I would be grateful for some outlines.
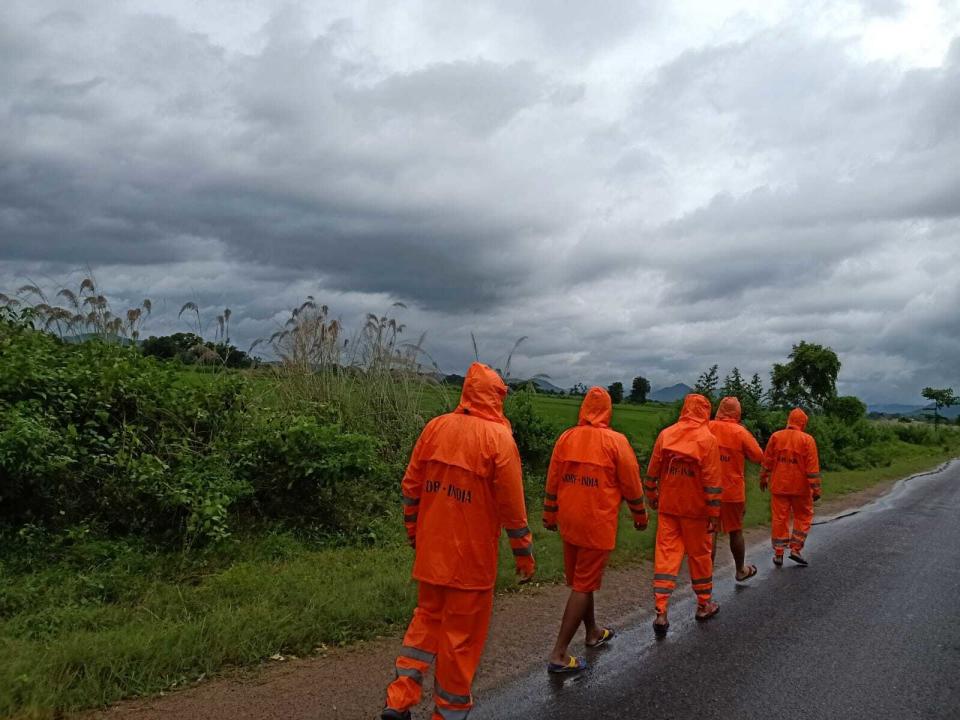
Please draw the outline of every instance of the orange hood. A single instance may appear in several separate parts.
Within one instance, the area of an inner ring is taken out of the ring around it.
[[[708,399],[700,394],[691,393],[686,396],[680,416],[680,422],[689,423],[700,425],[710,420],[711,405]]]
[[[701,462],[705,456],[706,450],[703,442],[704,436],[713,437],[704,425],[710,420],[711,404],[707,398],[699,394],[689,394],[685,398],[679,421],[665,429],[661,434],[660,439],[663,451],[687,456]]]
[[[612,402],[609,393],[601,387],[591,387],[585,397],[580,408],[578,424],[604,428],[609,427],[612,415]]]
[[[503,412],[503,402],[508,390],[498,374],[489,367],[475,361],[469,368],[464,381],[460,402],[455,412],[469,415],[510,427],[510,424]]]
[[[787,427],[798,430],[803,431],[808,423],[808,417],[804,411],[799,408],[794,408],[789,414]]]
[[[741,405],[737,397],[731,396],[722,398],[715,416],[715,420],[720,420],[734,422],[739,422],[741,418]]]

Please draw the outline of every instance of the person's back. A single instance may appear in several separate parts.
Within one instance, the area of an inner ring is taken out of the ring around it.
[[[484,397],[490,390],[481,382],[465,386],[463,409],[437,417],[426,426],[418,443],[415,459],[417,475],[425,478],[417,504],[409,506],[413,511],[406,519],[416,521],[418,541],[413,578],[434,584],[465,589],[485,589],[493,586],[496,580],[498,545],[501,523],[495,484],[497,465],[509,460],[516,450],[511,431],[505,419],[490,412]],[[506,519],[507,523],[521,527],[527,525],[521,516],[522,496],[509,498],[515,517]]]
[[[770,468],[770,489],[772,493],[783,495],[807,495],[811,490],[811,480],[819,479],[819,465],[815,439],[805,431],[808,420],[806,415],[801,409],[794,409],[790,414],[787,427],[772,434],[764,454],[768,457],[764,465]]]
[[[771,492],[771,539],[774,551],[774,565],[782,565],[785,548],[790,547],[790,559],[803,566],[809,564],[801,553],[806,541],[814,515],[813,505],[821,496],[821,480],[817,446],[813,437],[804,431],[809,418],[801,409],[795,408],[789,413],[787,428],[776,432],[772,435],[765,450],[761,475],[761,490],[769,485]]]
[[[594,614],[594,592],[600,588],[604,568],[616,542],[620,503],[625,500],[630,508],[636,529],[643,530],[647,524],[637,458],[626,437],[610,428],[612,401],[607,391],[599,387],[589,389],[582,403],[577,426],[565,431],[555,444],[547,476],[543,522],[548,531],[559,529],[563,542],[565,576],[570,591],[557,640],[548,662],[548,671],[552,673],[576,672],[586,667],[585,659],[568,655],[568,647],[580,624],[586,625],[585,641],[588,647],[597,647],[613,638],[614,630],[597,626]]]
[[[615,545],[620,502],[626,500],[637,521],[646,521],[636,456],[626,437],[609,427],[612,414],[612,405],[608,394],[601,388],[592,388],[584,399],[579,416],[578,425],[565,431],[556,442],[551,460],[545,506],[545,523],[554,524],[552,514],[546,510],[556,503],[555,520],[565,541],[581,547],[612,551]]]
[[[745,566],[745,543],[742,530],[746,506],[746,493],[744,467],[746,458],[758,464],[762,461],[763,454],[755,438],[741,423],[741,406],[737,397],[729,396],[721,400],[715,418],[707,424],[718,443],[722,485],[720,523],[720,530],[728,535],[729,543],[735,562],[735,576],[738,581],[744,581],[755,575],[757,571],[756,565]],[[713,549],[715,558],[717,544],[715,537]]]
[[[721,490],[719,468],[718,442],[708,428],[711,405],[702,395],[691,394],[686,397],[679,421],[662,431],[656,441],[647,475],[659,478],[658,497],[659,513],[702,519],[719,515]]]
[[[471,687],[487,635],[492,608],[500,529],[506,528],[521,581],[527,581],[533,575],[532,536],[527,525],[519,454],[501,405],[508,390],[497,374],[486,366],[474,362],[467,373],[459,406],[454,412],[435,418],[425,427],[414,448],[402,484],[405,528],[416,553],[412,576],[419,581],[418,602],[395,667],[396,679],[388,686],[386,705],[381,715],[384,720],[409,720],[411,707],[420,702],[425,672],[436,658],[434,697],[437,716],[465,718],[473,704]]]
[[[714,419],[708,423],[708,428],[717,440],[719,451],[723,493],[721,498],[725,502],[743,502],[745,498],[745,459],[760,464],[763,454],[754,436],[741,424],[741,406],[736,397],[725,397],[721,401]]]
[[[717,440],[708,428],[711,406],[709,400],[698,394],[690,394],[685,398],[679,421],[661,432],[656,440],[648,467],[644,487],[649,504],[659,510],[654,565],[654,590],[657,616],[653,629],[660,635],[668,629],[667,612],[670,596],[676,587],[677,575],[685,554],[698,604],[697,620],[711,619],[719,610],[719,605],[712,601],[712,538],[721,510],[721,474]]]

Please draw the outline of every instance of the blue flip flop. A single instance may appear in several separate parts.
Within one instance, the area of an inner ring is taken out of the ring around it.
[[[566,674],[579,672],[586,669],[587,665],[586,660],[581,657],[570,656],[568,660],[567,664],[548,663],[547,670],[549,674]]]

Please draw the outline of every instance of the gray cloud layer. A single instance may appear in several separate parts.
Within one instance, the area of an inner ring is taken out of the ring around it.
[[[829,343],[842,354],[844,388],[873,400],[914,400],[923,384],[960,384],[960,123],[960,30],[956,3],[865,2],[844,7],[812,5],[798,16],[769,2],[717,11],[714,6],[485,2],[458,11],[446,3],[299,6],[268,3],[168,3],[160,13],[136,2],[50,2],[6,2],[0,10],[0,279],[7,289],[30,277],[64,280],[88,263],[121,301],[146,294],[175,309],[187,299],[232,308],[241,341],[269,333],[283,310],[308,293],[324,298],[345,320],[404,300],[409,327],[429,331],[428,349],[449,370],[469,361],[471,328],[492,363],[521,335],[530,336],[516,360],[517,372],[546,372],[561,382],[627,380],[639,371],[659,383],[688,380],[711,363],[763,372],[801,338]],[[934,12],[943,52],[932,61],[916,54],[933,43],[928,32],[885,57],[869,51],[871,35],[899,27],[904,38]],[[174,327],[158,317],[154,332]]]

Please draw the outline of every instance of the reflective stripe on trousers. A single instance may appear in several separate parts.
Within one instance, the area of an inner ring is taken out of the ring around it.
[[[423,680],[431,664],[435,664],[434,702],[435,706],[434,717],[443,720],[466,718],[472,705],[470,690],[485,643],[492,611],[493,590],[469,591],[421,582],[419,586],[418,604],[406,633],[396,663],[396,678],[387,688],[386,706],[402,713],[421,701]]]
[[[699,604],[708,601],[712,594],[712,536],[707,530],[708,518],[688,518],[661,512],[659,516],[655,552],[654,596],[657,613],[666,612],[672,594],[676,586],[677,575],[685,555]]]

